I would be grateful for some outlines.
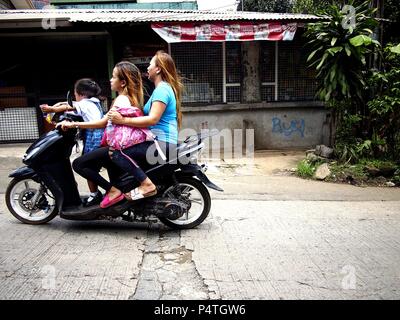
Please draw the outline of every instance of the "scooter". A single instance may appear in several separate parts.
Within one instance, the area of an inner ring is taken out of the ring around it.
[[[111,220],[122,219],[129,222],[143,222],[154,223],[160,221],[171,228],[176,229],[188,229],[196,227],[206,219],[211,209],[211,198],[207,187],[222,192],[223,190],[210,181],[205,174],[207,166],[197,164],[198,155],[204,146],[204,141],[207,136],[202,133],[187,137],[185,141],[178,145],[175,155],[162,164],[151,165],[139,163],[149,177],[157,185],[157,192],[155,196],[133,201],[124,200],[110,207],[104,209],[97,205],[87,207],[83,205],[86,196],[80,196],[70,161],[71,153],[79,138],[78,129],[71,129],[64,131],[59,127],[43,135],[28,148],[23,158],[24,166],[17,169],[9,175],[12,179],[8,186],[5,196],[7,206],[12,215],[23,223],[37,225],[49,222],[58,215],[63,219],[84,221],[97,220]],[[125,193],[139,185],[136,179],[125,172],[121,172],[115,185]],[[69,113],[65,113],[57,120],[78,121],[83,121],[82,117]],[[72,107],[72,98],[68,95],[68,102]]]

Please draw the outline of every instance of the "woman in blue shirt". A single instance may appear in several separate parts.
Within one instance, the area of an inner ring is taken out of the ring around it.
[[[120,124],[143,128],[148,127],[157,137],[162,150],[168,154],[168,150],[174,150],[177,144],[178,138],[178,129],[180,128],[182,119],[181,108],[181,103],[183,86],[181,78],[178,74],[174,61],[170,55],[162,51],[158,51],[152,59],[148,68],[148,78],[155,84],[155,89],[143,109],[144,113],[143,117],[130,118],[121,116],[118,112],[109,111],[108,118],[115,124]],[[130,196],[131,200],[136,200],[157,194],[156,187],[143,171],[135,169],[135,176],[141,183],[139,187],[131,191]],[[155,149],[155,144],[151,141],[147,141],[123,150],[123,152],[131,158],[137,161],[149,161],[145,155],[161,155]],[[114,150],[112,157],[112,161],[126,172],[132,171],[132,164],[120,151]],[[154,150],[149,150],[149,148],[154,148]]]

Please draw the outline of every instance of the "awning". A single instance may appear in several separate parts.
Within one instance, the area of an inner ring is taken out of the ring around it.
[[[292,41],[297,29],[297,23],[291,23],[271,22],[266,23],[248,22],[233,22],[229,21],[223,23],[219,22],[213,23],[175,23],[171,24],[159,23],[152,24],[152,29],[162,38],[168,43],[213,41],[217,42],[226,41],[251,41],[258,40],[281,41]]]

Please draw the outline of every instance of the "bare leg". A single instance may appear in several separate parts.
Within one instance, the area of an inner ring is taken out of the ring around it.
[[[107,194],[108,194],[110,200],[112,200],[120,196],[123,193],[120,190],[114,187],[112,187]]]
[[[87,182],[89,189],[91,193],[94,193],[98,191],[98,186],[93,182],[89,180],[87,180]]]
[[[156,188],[156,187],[152,181],[148,178],[146,178],[141,184],[139,187],[139,191],[144,195],[148,193],[152,192],[157,189]]]

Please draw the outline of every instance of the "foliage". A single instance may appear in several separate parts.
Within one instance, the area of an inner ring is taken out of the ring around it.
[[[292,12],[295,13],[312,14],[316,14],[320,12],[328,5],[332,4],[332,0],[296,0],[293,5]]]
[[[334,147],[335,155],[340,162],[345,163],[357,163],[362,158],[369,158],[377,156],[379,154],[385,154],[387,150],[387,143],[385,139],[380,137],[374,132],[371,137],[358,137],[356,131],[362,121],[366,117],[363,117],[358,114],[354,115],[345,113],[342,117],[336,133],[336,142]]]
[[[384,0],[384,8],[383,17],[391,21],[392,22],[384,23],[384,44],[391,41],[396,42],[400,42],[400,9],[399,0]]]
[[[366,57],[379,47],[379,42],[371,38],[374,29],[377,25],[377,21],[372,16],[375,10],[369,8],[368,0],[360,5],[355,7],[355,25],[347,25],[348,18],[347,14],[337,5],[328,5],[324,11],[324,15],[329,19],[313,23],[308,25],[305,35],[309,40],[307,44],[310,48],[311,52],[307,59],[310,67],[314,67],[317,71],[317,78],[320,84],[317,94],[321,100],[328,101],[332,99],[340,101],[346,100],[353,101],[356,97],[360,103],[363,99],[362,94],[363,90],[366,85],[364,78],[367,68]],[[354,1],[350,0],[348,4],[353,5]]]
[[[396,168],[397,166],[395,162],[393,161],[382,159],[378,159],[362,158],[364,159],[360,159],[359,164],[365,167],[366,166],[372,166],[378,169],[391,167],[392,168]]]
[[[316,157],[315,159],[304,159],[298,163],[296,173],[299,177],[306,178],[312,178],[317,169],[324,161]]]
[[[239,0],[237,10],[242,11],[242,2],[245,11],[274,12],[286,12],[312,14],[317,14],[330,5],[335,5],[341,8],[345,4],[349,4],[348,0]],[[378,9],[377,14],[380,18],[387,19],[381,23],[384,31],[383,34],[382,43],[393,42],[400,42],[400,9],[399,0],[368,0],[370,4]],[[365,0],[353,0],[354,4],[357,6]]]
[[[356,179],[359,180],[363,180],[367,178],[367,176],[364,170],[365,165],[358,163],[354,165],[339,164],[337,163],[335,164],[331,164],[330,167],[331,172],[331,176],[340,176],[340,175],[344,177],[347,176],[351,176]]]
[[[370,112],[371,120],[371,126],[377,139],[385,142],[384,146],[394,158],[400,158],[400,43],[396,46],[389,44],[384,50],[384,71],[375,71],[372,75],[369,81],[370,88],[373,94],[374,98],[367,103]]]
[[[300,161],[297,166],[297,175],[303,178],[312,178],[316,170],[316,165],[311,163],[306,159]]]
[[[273,12],[282,13],[291,12],[292,10],[292,5],[291,0],[241,0],[244,1],[243,4],[244,11],[263,12]],[[241,1],[238,6],[238,7],[239,12],[242,8],[242,6]]]
[[[339,141],[335,146],[335,153],[339,161],[346,163],[357,163],[358,160],[363,157],[372,155],[372,140],[363,140],[359,138],[355,138],[354,142],[351,143],[347,142]]]
[[[399,185],[400,185],[400,168],[396,170],[393,177],[393,182]]]

